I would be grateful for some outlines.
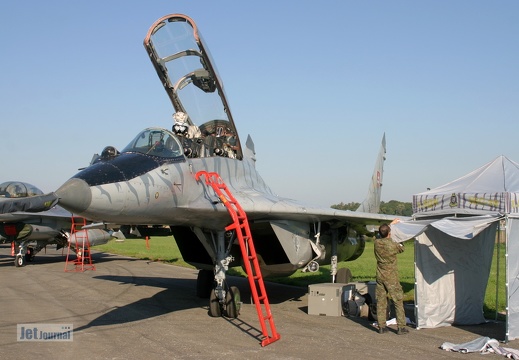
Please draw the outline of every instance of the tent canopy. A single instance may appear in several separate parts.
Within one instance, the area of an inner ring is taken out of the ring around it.
[[[498,214],[490,215],[485,215],[466,217],[443,217],[439,219],[425,219],[413,221],[406,221],[391,225],[391,236],[394,241],[399,242],[407,241],[424,233],[429,229],[434,228],[453,238],[465,240],[473,239],[493,223],[503,218],[503,216]]]
[[[490,162],[466,175],[446,184],[430,190],[413,195],[413,211],[415,217],[432,216],[451,214],[471,215],[495,213],[519,213],[519,164],[502,155]]]

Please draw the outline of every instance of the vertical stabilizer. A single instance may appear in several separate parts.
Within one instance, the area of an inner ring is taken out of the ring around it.
[[[244,157],[247,158],[251,159],[253,164],[255,165],[256,159],[255,154],[255,146],[253,141],[250,135],[248,135],[246,142],[246,146],[244,152]]]
[[[380,209],[381,190],[382,186],[383,176],[383,167],[385,159],[386,147],[385,134],[384,132],[381,145],[370,184],[366,198],[356,211],[360,212],[375,213],[379,213]]]

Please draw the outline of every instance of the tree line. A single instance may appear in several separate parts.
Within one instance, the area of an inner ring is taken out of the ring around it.
[[[380,214],[393,215],[408,216],[412,216],[413,212],[411,202],[403,202],[392,200],[388,202],[381,201],[380,208]],[[356,202],[345,203],[341,202],[342,203],[336,204],[331,206],[331,208],[339,210],[348,210],[355,211],[361,204]]]

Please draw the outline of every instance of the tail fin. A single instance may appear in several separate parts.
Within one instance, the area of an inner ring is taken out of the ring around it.
[[[385,159],[386,147],[385,134],[384,132],[381,145],[377,159],[366,199],[363,202],[356,211],[360,212],[375,213],[380,213],[380,207],[381,191],[383,175],[383,167]]]

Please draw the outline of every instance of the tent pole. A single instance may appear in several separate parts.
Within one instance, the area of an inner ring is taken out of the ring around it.
[[[497,268],[496,275],[496,293],[495,314],[495,321],[499,320],[498,319],[498,300],[499,292],[498,290],[499,288],[500,259],[500,253],[501,233],[501,219],[498,223],[498,228],[497,233],[498,231],[497,242],[497,259],[496,264]]]
[[[509,216],[508,214],[505,214],[505,292],[506,308],[506,312],[505,343],[509,343],[509,336],[510,314],[510,309],[509,280],[510,273],[509,269],[509,257],[508,259],[509,251],[509,242],[510,238],[509,237],[511,232],[510,225],[511,227]]]
[[[417,271],[416,250],[419,245],[418,243],[418,239],[416,237],[412,240],[414,240],[414,313],[415,319],[416,329],[419,329],[418,313],[417,292],[417,282],[416,273]]]

